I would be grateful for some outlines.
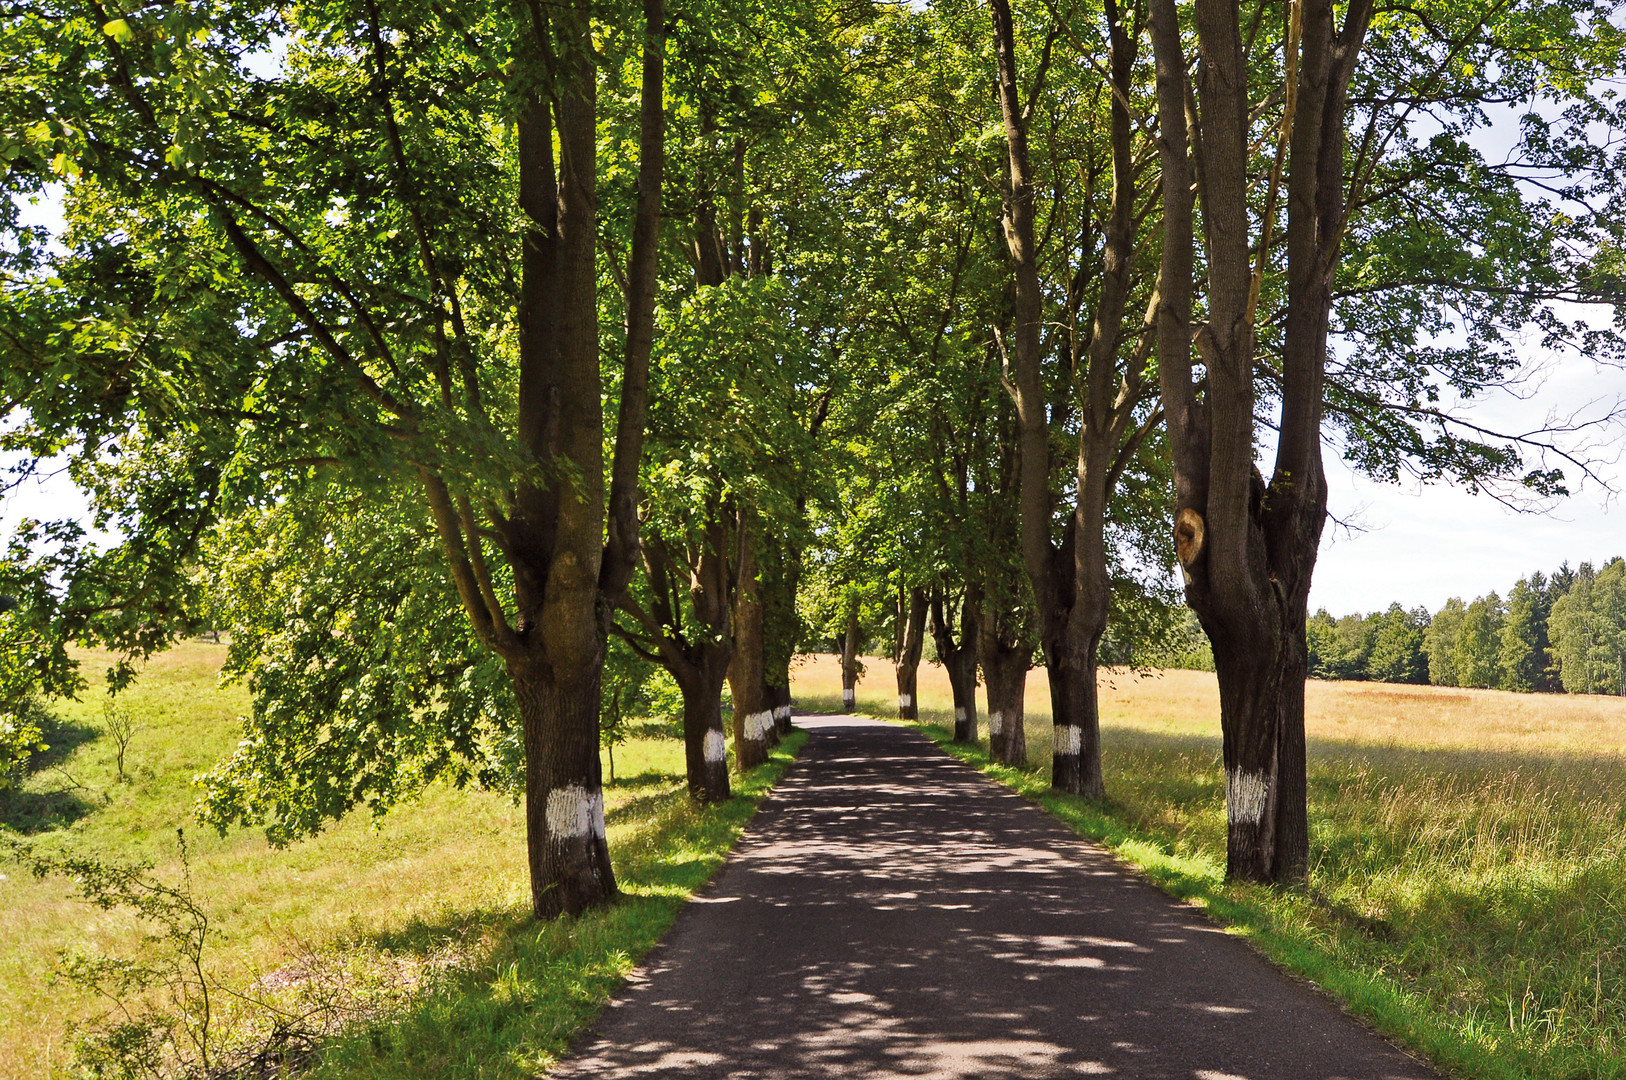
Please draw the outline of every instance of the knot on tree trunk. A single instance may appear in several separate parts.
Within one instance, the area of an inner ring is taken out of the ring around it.
[[[1174,538],[1177,557],[1184,570],[1189,570],[1202,553],[1205,537],[1205,526],[1202,516],[1189,507],[1180,509],[1176,516],[1174,528]]]

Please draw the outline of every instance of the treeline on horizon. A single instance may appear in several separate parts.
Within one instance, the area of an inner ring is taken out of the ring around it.
[[[1310,678],[1497,689],[1520,692],[1582,693],[1626,696],[1626,559],[1617,556],[1598,568],[1586,561],[1572,570],[1567,561],[1551,574],[1536,572],[1516,582],[1504,598],[1495,591],[1466,602],[1454,596],[1433,614],[1422,606],[1406,609],[1396,602],[1383,611],[1334,617],[1324,607],[1309,618],[1307,629]],[[1185,631],[1168,654],[1163,666],[1213,671],[1211,647],[1195,617],[1188,615]]]

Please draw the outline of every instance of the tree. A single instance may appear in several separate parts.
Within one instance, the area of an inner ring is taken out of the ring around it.
[[[1554,602],[1550,624],[1554,654],[1559,663],[1564,689],[1572,693],[1626,694],[1626,561],[1617,556],[1594,574],[1589,565],[1583,564],[1569,593]]]
[[[1425,684],[1429,681],[1427,659],[1423,652],[1424,635],[1429,624],[1429,614],[1423,609],[1405,610],[1397,603],[1393,603],[1382,615],[1373,615],[1368,621],[1375,624],[1370,652],[1366,662],[1366,677],[1374,681],[1394,683]]]
[[[1493,592],[1487,596],[1476,598],[1465,610],[1452,647],[1452,664],[1460,687],[1491,688],[1501,685],[1504,679],[1500,659],[1504,609],[1499,596]]]
[[[281,535],[315,561],[327,558],[317,502],[338,496],[369,515],[423,580],[377,579],[400,601],[449,600],[467,626],[455,632],[443,617],[383,638],[400,646],[431,623],[450,634],[451,672],[490,671],[462,645],[499,662],[521,737],[533,910],[539,918],[584,910],[616,894],[603,828],[597,728],[607,617],[633,573],[637,555],[636,486],[652,320],[663,139],[664,9],[651,0],[596,27],[588,7],[399,9],[372,3],[279,14],[252,5],[207,12],[166,8],[111,20],[66,8],[7,15],[7,55],[29,57],[23,98],[5,93],[8,132],[20,109],[54,117],[8,177],[67,174],[71,246],[46,275],[23,281],[3,399],[29,410],[22,441],[39,451],[68,445],[99,513],[125,536],[109,553],[92,553],[66,528],[42,537],[74,571],[54,577],[29,563],[34,587],[25,617],[55,640],[99,640],[136,654],[163,646],[185,604],[182,579],[215,524],[274,505],[287,508]],[[280,652],[242,662],[257,683],[249,749],[296,765],[256,793],[245,768],[223,800],[251,817],[286,796],[317,800],[284,808],[299,827],[398,789],[393,752],[412,694],[376,692],[376,642],[298,633],[258,640],[339,660],[336,672]],[[637,188],[613,226],[628,232],[628,298],[608,469],[598,319],[600,85],[639,99]],[[344,607],[377,608],[361,591],[314,598],[292,589],[276,598],[338,629]],[[352,756],[298,754],[276,738],[316,739],[347,722]],[[275,35],[287,58],[275,77],[254,71]],[[347,689],[369,704],[324,716],[319,706]],[[55,307],[84,313],[71,333],[40,317]]]
[[[667,668],[683,692],[686,757],[690,792],[701,803],[728,798],[720,694],[734,666],[740,617],[760,616],[760,601],[744,612],[740,604],[763,532],[740,528],[747,516],[772,524],[789,465],[800,449],[794,432],[786,434],[779,407],[795,380],[797,343],[784,327],[781,290],[771,278],[730,276],[717,285],[698,288],[665,317],[651,377],[655,392],[643,478],[644,576],[621,602],[635,624],[616,628],[643,656]],[[765,761],[772,717],[735,694],[736,763],[742,771]]]
[[[1079,259],[1063,256],[1064,324],[1069,332],[1062,373],[1048,394],[1041,361],[1043,312],[1038,221],[1039,182],[1029,133],[1058,36],[1076,33],[1059,19],[1051,25],[1024,94],[1013,10],[1007,0],[991,0],[998,94],[1008,150],[1004,226],[1014,287],[1009,354],[1011,392],[1015,399],[1020,447],[1021,542],[1024,562],[1032,587],[1050,683],[1055,730],[1052,783],[1056,790],[1100,799],[1105,793],[1100,757],[1096,667],[1112,601],[1107,534],[1110,502],[1124,472],[1149,434],[1162,421],[1163,409],[1145,407],[1155,388],[1144,363],[1151,347],[1150,320],[1136,332],[1126,329],[1130,302],[1151,278],[1135,257],[1156,177],[1138,144],[1132,98],[1138,97],[1137,66],[1146,8],[1104,0],[1106,76],[1095,89],[1108,114],[1106,142],[1110,195],[1104,208],[1090,205],[1086,195],[1067,220],[1061,162],[1053,163],[1055,190],[1049,230],[1063,231],[1062,252],[1082,249]],[[1056,426],[1065,432],[1075,469],[1060,484],[1052,476],[1052,443]],[[1059,490],[1072,493],[1058,545],[1054,518]],[[1081,234],[1078,241],[1064,234],[1070,224]],[[1076,431],[1065,421],[1077,407]]]
[[[1453,597],[1433,616],[1424,638],[1424,650],[1427,655],[1430,681],[1435,685],[1450,686],[1463,685],[1455,661],[1456,642],[1466,616],[1466,606],[1460,598]]]
[[[1202,62],[1189,82],[1187,29],[1171,0],[1152,0],[1151,17],[1163,181],[1163,237],[1157,357],[1177,487],[1175,545],[1187,578],[1186,594],[1213,642],[1220,689],[1228,806],[1228,875],[1287,883],[1305,876],[1308,856],[1303,725],[1307,600],[1326,510],[1322,420],[1329,412],[1352,439],[1346,453],[1374,475],[1392,475],[1405,461],[1429,479],[1453,475],[1476,487],[1501,479],[1543,496],[1562,491],[1561,472],[1523,467],[1523,450],[1542,451],[1536,440],[1461,430],[1438,402],[1437,378],[1470,393],[1516,365],[1503,330],[1532,322],[1565,339],[1586,332],[1557,323],[1543,298],[1593,294],[1583,281],[1591,269],[1563,233],[1603,239],[1606,227],[1591,203],[1613,199],[1613,165],[1590,150],[1580,127],[1609,107],[1589,95],[1593,80],[1620,67],[1619,33],[1589,4],[1388,10],[1307,0],[1289,7],[1281,25],[1226,0],[1197,0],[1190,17]],[[1488,168],[1462,137],[1480,123],[1493,77],[1499,95],[1527,101],[1551,92],[1575,104],[1560,130],[1532,123],[1513,165]],[[1562,158],[1579,170],[1570,190],[1585,207],[1559,224],[1520,178]],[[1431,331],[1447,294],[1469,332],[1466,348],[1436,349]],[[1269,481],[1255,464],[1255,423],[1264,398],[1271,402],[1277,436]],[[1337,305],[1338,328],[1357,342],[1343,363],[1329,361],[1336,300],[1358,296],[1363,303]],[[1446,136],[1424,143],[1410,134],[1419,113],[1446,117]],[[1197,307],[1194,271],[1198,236],[1206,289]]]
[[[1520,579],[1509,593],[1501,635],[1499,661],[1503,674],[1502,689],[1525,692],[1556,689],[1548,674],[1550,644],[1548,630],[1551,605],[1545,576],[1538,572],[1529,577]]]

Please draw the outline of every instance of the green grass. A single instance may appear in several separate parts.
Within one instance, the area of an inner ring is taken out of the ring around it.
[[[439,1079],[532,1077],[547,1070],[566,1049],[571,1038],[595,1017],[645,953],[661,938],[689,896],[718,869],[761,799],[784,772],[808,736],[798,731],[773,752],[771,762],[736,780],[736,797],[720,807],[697,808],[677,786],[661,783],[608,815],[624,899],[613,907],[555,923],[537,924],[512,909],[476,914],[479,934],[495,943],[481,964],[453,975],[383,1024],[367,1026],[329,1044],[311,1078]],[[427,955],[438,944],[470,933],[471,917],[461,914],[449,923],[413,925],[403,939],[410,951]]]
[[[993,765],[985,740],[976,747],[953,745],[947,711],[932,709],[918,726],[944,749],[1038,803],[1084,836],[1099,841],[1166,891],[1199,906],[1286,969],[1314,981],[1379,1030],[1423,1054],[1448,1074],[1485,1080],[1626,1078],[1626,760],[1613,751],[1594,754],[1368,745],[1313,738],[1310,747],[1311,873],[1308,888],[1284,890],[1224,881],[1224,784],[1218,735],[1194,734],[1157,722],[1109,724],[1102,729],[1109,801],[1097,804],[1049,790],[1050,729],[1045,717],[1027,717],[1031,770]],[[805,702],[835,710],[836,698]],[[879,701],[869,704],[871,715],[885,716]]]
[[[607,911],[546,926],[529,922],[522,809],[503,795],[433,786],[376,822],[364,811],[285,849],[270,848],[258,830],[233,828],[224,837],[192,823],[196,777],[233,748],[247,700],[242,690],[216,681],[224,646],[192,641],[157,657],[121,701],[143,726],[129,747],[125,781],[117,780],[111,739],[102,732],[99,692],[61,708],[49,751],[19,791],[0,798],[0,821],[45,850],[83,852],[118,861],[150,860],[161,878],[179,879],[174,830],[186,828],[194,890],[218,931],[210,963],[223,982],[242,989],[266,975],[313,997],[327,996],[372,1019],[333,1043],[321,1076],[532,1076],[596,1010],[667,925],[688,894],[716,870],[761,797],[787,766],[803,735],[735,787],[742,796],[722,808],[692,808],[684,792],[682,742],[664,725],[642,725],[616,752],[617,782],[606,787],[606,814],[614,864],[628,898]],[[97,1004],[53,975],[60,953],[74,948],[130,956],[143,931],[128,915],[91,909],[60,879],[37,880],[0,860],[0,1077],[62,1077],[72,1064],[64,1028],[96,1014]],[[93,689],[100,662],[86,656]]]

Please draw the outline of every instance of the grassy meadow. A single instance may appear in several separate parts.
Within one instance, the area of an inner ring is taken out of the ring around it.
[[[742,796],[721,808],[696,809],[684,794],[682,742],[666,725],[645,724],[615,751],[617,780],[605,793],[609,839],[626,900],[603,912],[544,926],[529,921],[522,810],[505,796],[434,786],[376,823],[363,811],[316,837],[276,851],[257,830],[235,829],[223,837],[191,822],[195,777],[234,747],[246,694],[216,681],[225,646],[191,641],[155,658],[121,701],[138,724],[120,781],[97,690],[61,706],[50,744],[20,791],[0,798],[0,821],[43,850],[72,851],[123,861],[148,860],[170,882],[180,877],[175,830],[185,828],[193,889],[217,932],[208,955],[213,973],[237,991],[296,990],[301,1001],[323,998],[352,1020],[325,1044],[315,1077],[530,1077],[544,1071],[670,923],[687,896],[716,870],[762,796],[788,765],[803,736],[799,735],[735,787]],[[130,956],[143,930],[128,914],[91,909],[60,877],[37,880],[0,854],[0,1078],[64,1076],[73,1062],[68,1025],[97,1015],[98,1004],[54,973],[60,954],[76,949]],[[87,676],[96,688],[103,662],[87,654]]]
[[[1216,683],[1211,673],[1109,671],[1102,676],[1103,751],[1109,799],[1105,806],[1049,794],[1049,698],[1042,669],[1029,674],[1027,706],[1030,771],[991,766],[986,744],[950,750],[1035,799],[1086,835],[1101,840],[1172,893],[1199,904],[1286,966],[1340,997],[1351,1010],[1455,1076],[1502,1079],[1626,1078],[1626,699],[1359,683],[1311,682],[1307,694],[1312,869],[1307,889],[1282,891],[1223,882],[1225,823]],[[795,696],[805,708],[839,710],[840,682],[836,657],[812,657],[795,671]],[[922,664],[918,695],[924,730],[946,745],[953,725],[949,685],[940,666]],[[858,711],[881,717],[896,715],[891,662],[867,657],[868,676],[858,687]]]

